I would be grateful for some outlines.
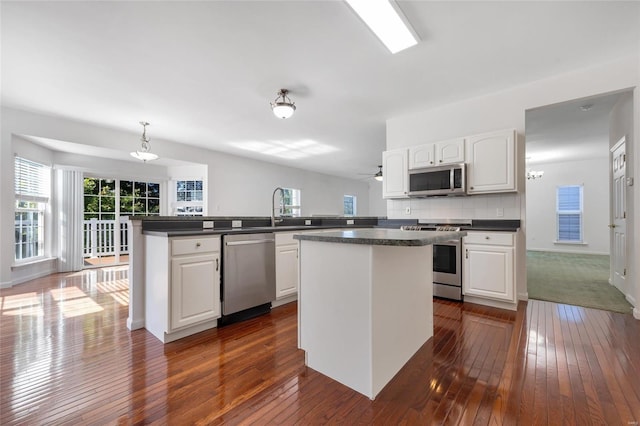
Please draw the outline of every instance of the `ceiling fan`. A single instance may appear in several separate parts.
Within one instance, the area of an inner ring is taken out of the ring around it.
[[[361,175],[365,175],[369,177],[371,177],[378,181],[382,181],[383,179],[382,165],[378,165],[378,170],[375,174],[367,173],[358,173]]]

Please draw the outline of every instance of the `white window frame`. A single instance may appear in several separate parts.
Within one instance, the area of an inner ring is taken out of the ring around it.
[[[281,215],[287,217],[301,217],[301,190],[294,188],[283,188],[283,206],[282,210]],[[290,197],[291,201],[288,205],[285,202],[287,191],[292,195]]]
[[[344,207],[344,202],[349,198],[351,199],[352,209],[352,213],[348,213],[345,207],[343,212],[345,216],[356,216],[357,214],[357,197],[358,196],[345,194],[343,198],[343,205]]]
[[[49,206],[51,189],[51,167],[16,155],[14,159],[14,174],[15,178],[14,185],[15,198],[14,219],[14,234],[17,230],[17,235],[26,236],[26,240],[17,240],[14,236],[14,264],[18,265],[39,260],[46,258],[46,243],[47,217],[46,212]],[[37,227],[23,223],[21,216],[25,213],[37,215]],[[18,246],[29,245],[35,247],[35,255],[33,250],[30,255],[18,256]]]
[[[171,206],[172,215],[177,216],[206,216],[206,207],[205,200],[206,198],[205,183],[203,178],[178,178],[171,181],[171,197],[172,201]],[[194,182],[194,190],[187,190],[184,192],[192,191],[196,197],[197,198],[197,192],[200,191],[200,199],[193,199],[188,201],[179,199],[179,182]],[[200,181],[201,190],[195,189]],[[181,212],[181,209],[187,210]]]
[[[564,244],[584,244],[584,204],[583,200],[584,194],[584,186],[581,184],[577,184],[573,185],[561,185],[556,188],[556,242]],[[580,223],[579,232],[579,239],[561,239],[561,229],[560,220],[561,216],[568,216],[570,215],[578,215]],[[560,189],[570,187],[575,188],[579,188],[579,209],[575,210],[560,210]]]

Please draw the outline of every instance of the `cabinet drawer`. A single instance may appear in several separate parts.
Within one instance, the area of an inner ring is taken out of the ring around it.
[[[467,236],[464,237],[464,243],[467,244],[498,245],[503,246],[513,246],[514,242],[514,235],[511,233],[481,232],[469,232]]]
[[[171,244],[171,252],[173,256],[189,254],[193,254],[220,251],[220,237],[207,237],[205,238],[196,238],[172,239]]]
[[[275,234],[275,242],[276,246],[289,245],[293,244],[297,244],[298,240],[294,240],[293,236],[302,232],[279,232]]]

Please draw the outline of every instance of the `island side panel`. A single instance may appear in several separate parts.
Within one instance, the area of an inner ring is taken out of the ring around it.
[[[373,296],[372,310],[373,396],[377,395],[426,341],[433,336],[433,297],[432,245],[418,247],[388,246],[373,246]]]
[[[300,330],[300,347],[306,351],[306,364],[311,368],[373,399],[372,391],[371,326],[371,246],[309,241],[301,241],[300,260],[300,292],[299,296]]]

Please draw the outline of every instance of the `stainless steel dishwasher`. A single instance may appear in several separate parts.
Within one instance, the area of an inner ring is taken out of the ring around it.
[[[276,297],[275,272],[275,238],[273,233],[259,233],[257,234],[236,234],[223,236],[222,295],[222,325],[248,318],[268,312],[271,307],[271,303]]]

